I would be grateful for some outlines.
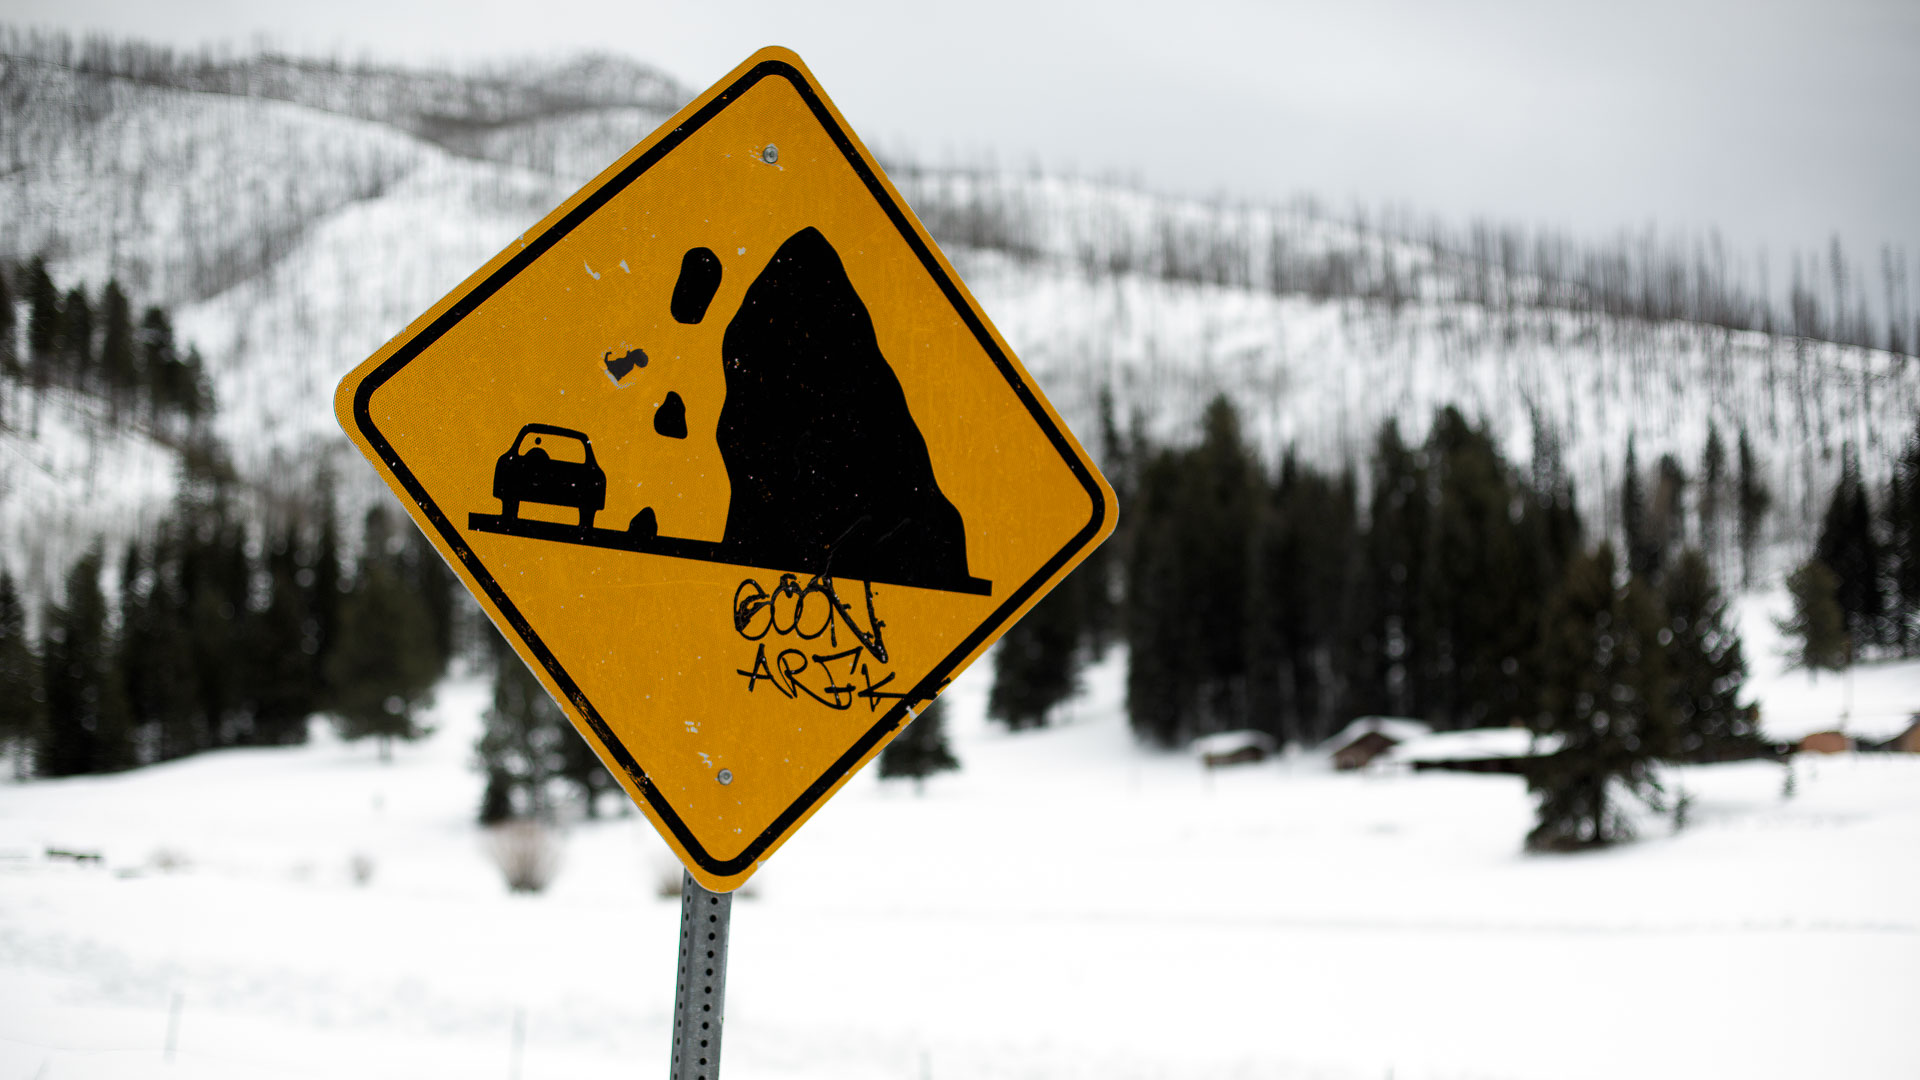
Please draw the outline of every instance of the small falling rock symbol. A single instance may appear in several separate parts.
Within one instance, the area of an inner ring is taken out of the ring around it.
[[[670,391],[655,413],[654,426],[656,433],[669,438],[684,439],[688,436],[685,405],[681,397],[675,392]]]
[[[617,384],[635,369],[645,367],[649,361],[643,350],[635,349],[615,359],[611,351],[606,352],[603,358],[609,377]]]

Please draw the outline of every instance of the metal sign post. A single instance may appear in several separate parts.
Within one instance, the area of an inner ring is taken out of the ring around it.
[[[678,973],[674,1011],[671,1080],[716,1080],[719,1070],[732,894],[711,892],[683,870],[681,926]]]

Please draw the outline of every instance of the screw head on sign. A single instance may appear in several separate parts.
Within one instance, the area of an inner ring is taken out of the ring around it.
[[[722,785],[727,785],[731,784],[733,777],[731,770],[727,769],[721,769],[717,775],[718,782]]]
[[[762,161],[768,164],[774,164],[778,162],[779,152],[776,145],[768,144],[761,153]]]

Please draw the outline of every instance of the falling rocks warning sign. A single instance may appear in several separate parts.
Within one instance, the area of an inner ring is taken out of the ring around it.
[[[903,201],[795,54],[768,48],[750,58],[483,267],[343,380],[335,400],[339,421],[623,786],[703,886],[732,890],[961,671],[1113,530],[1113,493]]]

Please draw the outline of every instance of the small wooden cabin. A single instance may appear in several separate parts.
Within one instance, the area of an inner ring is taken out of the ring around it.
[[[1920,753],[1920,714],[1916,714],[1912,722],[1903,733],[1895,737],[1889,745],[1889,749],[1895,752]]]
[[[1811,733],[1803,737],[1797,745],[1797,752],[1830,754],[1847,752],[1853,749],[1853,742],[1848,736],[1838,731],[1829,730]]]
[[[1211,734],[1194,739],[1188,748],[1197,755],[1205,768],[1212,769],[1237,765],[1260,763],[1277,750],[1278,742],[1266,732],[1242,730]]]
[[[1342,772],[1363,768],[1384,753],[1405,742],[1432,734],[1431,726],[1419,721],[1396,717],[1369,716],[1356,719],[1323,745],[1334,767]]]

